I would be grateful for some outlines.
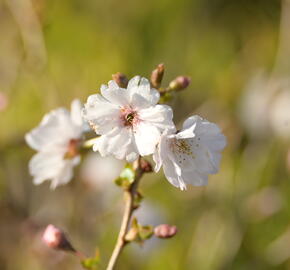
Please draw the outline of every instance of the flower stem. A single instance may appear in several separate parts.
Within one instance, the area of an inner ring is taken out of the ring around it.
[[[90,139],[86,140],[83,144],[82,147],[86,149],[89,148],[91,148],[99,137],[98,135],[97,137]]]
[[[116,244],[110,259],[107,267],[106,270],[113,270],[122,251],[125,246],[128,242],[126,241],[125,237],[128,231],[130,225],[130,221],[133,213],[135,209],[134,206],[134,198],[137,191],[139,182],[143,174],[143,172],[139,165],[140,161],[138,160],[137,168],[135,169],[136,173],[134,181],[130,187],[124,191],[125,208],[121,225]]]

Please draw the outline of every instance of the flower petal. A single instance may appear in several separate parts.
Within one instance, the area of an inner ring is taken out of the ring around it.
[[[58,186],[67,184],[73,177],[73,169],[74,165],[79,163],[80,159],[79,157],[74,158],[76,159],[70,160],[65,160],[63,161],[63,165],[57,176],[52,179],[50,187],[51,189],[55,189]]]
[[[110,103],[116,104],[120,106],[125,106],[129,105],[130,100],[129,98],[129,94],[127,90],[119,87],[114,80],[109,82],[109,87],[101,87],[101,92],[102,96],[106,98]]]
[[[30,132],[25,135],[25,139],[28,145],[34,149],[39,151],[39,150],[50,147],[52,145],[60,145],[64,143],[73,135],[75,135],[71,125],[69,112],[67,110],[60,108],[62,109],[55,110],[45,115],[39,126],[35,128]]]
[[[34,178],[34,184],[41,184],[43,181],[52,179],[53,178],[58,174],[60,169],[62,168],[63,162],[63,158],[61,154],[55,153],[45,153],[39,152],[33,156],[29,163],[29,169],[30,173]]]
[[[147,108],[147,107],[155,105],[158,103],[160,96],[159,92],[152,88],[151,90],[150,82],[145,78],[138,76],[137,76],[130,80],[128,85],[127,90],[129,93],[131,102],[131,106],[135,109]]]
[[[153,124],[157,127],[163,130],[169,128],[174,129],[175,127],[173,121],[172,123],[173,113],[171,107],[166,105],[158,105],[148,108],[140,110],[138,115],[140,119]]]
[[[150,124],[144,122],[140,122],[134,131],[134,135],[137,147],[139,152],[141,156],[149,155],[155,152],[155,148],[159,140],[160,136],[160,131],[154,126]]]
[[[74,124],[81,127],[83,125],[83,121],[81,113],[82,109],[82,105],[80,101],[81,100],[76,99],[72,101],[71,106],[71,119]]]

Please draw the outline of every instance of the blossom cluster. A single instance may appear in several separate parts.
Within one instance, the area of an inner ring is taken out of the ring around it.
[[[73,101],[71,111],[62,108],[51,112],[44,117],[39,126],[26,135],[26,140],[29,145],[38,152],[31,160],[29,166],[30,172],[34,178],[34,183],[39,184],[46,180],[51,180],[51,187],[54,188],[70,181],[73,176],[73,169],[80,161],[80,149],[84,142],[84,133],[88,131],[87,123],[98,136],[94,139],[93,150],[99,152],[102,157],[111,155],[131,163],[140,157],[152,155],[155,163],[155,172],[159,171],[162,166],[165,176],[171,184],[183,190],[189,185],[201,186],[207,184],[209,174],[217,174],[221,157],[221,152],[226,144],[226,139],[217,125],[195,115],[186,119],[181,130],[177,131],[173,121],[173,112],[171,107],[160,103],[160,91],[156,90],[145,77],[136,76],[127,83],[122,85],[114,80],[109,81],[108,85],[101,85],[100,93],[89,96],[86,103],[82,107],[79,101]]]

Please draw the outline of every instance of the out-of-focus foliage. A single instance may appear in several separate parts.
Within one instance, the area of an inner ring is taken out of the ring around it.
[[[250,131],[256,124],[248,126],[243,111],[251,111],[254,117],[260,101],[264,98],[263,91],[265,84],[261,83],[257,102],[245,102],[245,91],[255,91],[249,85],[260,69],[274,79],[279,76],[290,77],[289,60],[289,37],[286,30],[290,29],[288,1],[268,0],[179,0],[142,1],[41,0],[0,0],[0,268],[4,270],[25,269],[33,270],[52,269],[82,269],[76,258],[46,249],[39,241],[39,236],[44,225],[51,223],[61,226],[69,235],[74,245],[92,257],[97,246],[101,253],[101,267],[105,266],[116,239],[122,208],[121,189],[114,185],[113,180],[105,183],[101,178],[103,173],[94,173],[96,184],[86,181],[84,173],[76,173],[75,179],[68,185],[51,191],[48,184],[33,187],[27,166],[33,152],[24,143],[24,134],[39,123],[44,113],[59,106],[69,106],[72,99],[77,97],[84,101],[88,95],[97,92],[102,82],[106,83],[112,74],[120,71],[131,77],[137,74],[149,77],[151,71],[158,63],[165,63],[165,84],[178,75],[188,75],[192,78],[190,87],[177,95],[170,103],[175,113],[174,119],[179,126],[187,116],[196,113],[221,126],[228,140],[228,145],[223,155],[220,173],[211,177],[207,187],[195,188],[182,192],[171,186],[164,178],[162,173],[145,177],[141,185],[144,202],[150,204],[138,219],[146,224],[168,223],[177,225],[179,233],[170,240],[149,239],[142,248],[134,244],[125,248],[117,269],[161,269],[171,270],[190,269],[207,270],[230,269],[290,269],[290,160],[288,152],[290,140],[282,139],[268,128],[262,133]],[[263,115],[257,119],[257,128],[264,120]],[[281,20],[285,26],[280,28]]]

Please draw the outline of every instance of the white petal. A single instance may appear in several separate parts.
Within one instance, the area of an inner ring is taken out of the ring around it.
[[[153,124],[161,130],[163,131],[165,129],[170,128],[174,129],[175,127],[173,121],[172,123],[173,113],[171,107],[166,105],[157,105],[149,108],[144,109],[140,110],[138,114],[140,119]]]
[[[82,105],[80,101],[81,100],[76,99],[72,101],[71,106],[71,119],[74,124],[81,127],[83,125],[83,121],[81,113],[82,109]]]
[[[87,105],[94,106],[95,106],[96,103],[107,102],[107,100],[100,95],[98,94],[92,94],[94,95],[90,95],[87,100]],[[106,88],[108,87],[104,85],[103,86],[102,84],[101,89]]]
[[[120,110],[119,112],[119,108],[112,104],[99,98],[98,96],[94,95],[93,99],[95,103],[89,104],[90,103],[85,104],[85,109],[84,107],[83,114],[84,118],[88,121],[97,134],[104,134],[110,132],[113,128],[117,126],[121,126],[121,120],[119,116]]]
[[[132,79],[129,82],[127,89],[129,93],[131,102],[131,106],[135,109],[147,108],[147,107],[155,105],[158,103],[160,96],[159,92],[155,89],[151,89],[150,84],[150,83],[146,78],[142,78],[139,76],[137,76]]]
[[[160,131],[154,126],[150,124],[144,123],[146,122],[140,122],[134,131],[134,135],[137,147],[139,152],[141,156],[149,155],[155,152],[155,148],[159,140],[160,136]]]
[[[120,159],[125,159],[125,158],[130,162],[135,160],[138,156],[137,151],[134,140],[132,140],[132,133],[131,129],[123,128],[116,128],[116,129],[109,133],[105,135],[103,135],[99,138],[96,141],[93,147],[94,152],[95,151],[99,151],[102,156],[113,155],[117,158]]]
[[[181,131],[177,133],[175,137],[178,139],[183,139],[194,138],[196,136],[195,131],[196,123],[186,129],[184,129]]]
[[[124,106],[128,105],[130,101],[129,96],[129,94],[127,90],[119,87],[114,81],[110,81],[109,84],[109,88],[101,88],[101,94],[110,102],[114,104],[116,104],[120,106]]]
[[[61,168],[63,163],[63,157],[62,153],[44,153],[40,152],[40,153],[35,154],[32,158],[29,163],[29,169],[30,173],[34,178],[34,182],[35,184],[39,184],[46,180],[49,180],[56,176]]]
[[[29,146],[38,151],[54,144],[61,144],[67,141],[71,134],[71,127],[70,116],[68,111],[64,109],[59,109],[51,112],[45,115],[39,126],[35,128],[30,132],[25,135],[26,142],[30,145]]]
[[[162,165],[162,162],[160,154],[160,150],[159,146],[157,146],[155,151],[152,156],[153,159],[155,163],[155,166],[154,171],[157,172],[159,171]]]
[[[168,181],[174,186],[178,188],[180,188],[180,183],[178,179],[178,175],[175,169],[175,167],[173,163],[167,159],[164,163],[163,161],[163,168],[164,174]],[[184,188],[183,183],[181,187],[182,191]]]
[[[184,171],[181,177],[185,183],[190,185],[197,186],[204,186],[208,184],[208,175],[206,174],[202,174],[196,171]]]
[[[198,122],[204,121],[203,120],[200,116],[196,115],[192,115],[194,116],[189,117],[184,121],[183,125],[183,129],[185,129],[190,128],[190,127]]]
[[[52,180],[50,188],[53,189],[54,189],[58,186],[66,184],[73,178],[73,171],[74,163],[76,163],[76,161],[70,160],[64,160],[63,165],[57,176],[54,178]]]
[[[133,88],[138,87],[141,77],[140,76],[136,76],[134,77],[130,80],[129,80],[127,88],[127,90],[131,90]]]
[[[116,90],[120,89],[120,88],[117,83],[113,80],[110,80],[108,84],[108,88],[112,90]]]

